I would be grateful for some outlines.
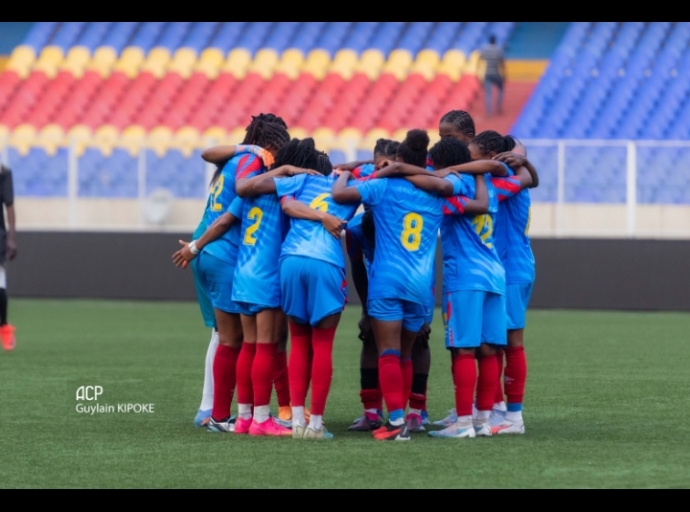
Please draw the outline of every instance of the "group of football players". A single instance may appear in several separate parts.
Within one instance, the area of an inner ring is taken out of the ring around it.
[[[466,111],[450,111],[439,120],[440,141],[431,147],[426,130],[410,130],[403,141],[378,139],[371,161],[332,165],[327,154],[317,149],[312,138],[290,139],[284,120],[270,113],[253,117],[242,145],[210,147],[201,157],[217,166],[202,221],[193,236],[172,256],[176,266],[192,266],[203,318],[213,332],[207,353],[203,400],[194,423],[215,432],[308,439],[331,439],[323,418],[333,373],[333,341],[348,295],[341,235],[344,230],[353,283],[361,300],[361,399],[364,411],[349,430],[371,431],[375,440],[410,440],[410,433],[427,431],[426,395],[430,363],[429,335],[436,301],[436,256],[439,232],[443,256],[442,303],[446,347],[450,353],[456,405],[429,435],[443,439],[525,433],[522,406],[527,371],[523,342],[525,318],[536,270],[529,240],[530,204],[529,189],[538,185],[538,176],[519,141],[489,130],[475,135],[474,121]],[[278,398],[278,415],[271,414],[270,403],[274,387]],[[237,395],[237,414],[230,413],[235,391]],[[310,408],[305,407],[311,389]]]

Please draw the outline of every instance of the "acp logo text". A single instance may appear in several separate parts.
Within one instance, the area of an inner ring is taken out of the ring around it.
[[[76,394],[76,401],[82,401],[84,400],[89,401],[96,401],[103,393],[103,388],[100,386],[82,386],[77,389]]]

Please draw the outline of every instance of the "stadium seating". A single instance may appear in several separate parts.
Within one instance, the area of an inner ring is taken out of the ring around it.
[[[147,184],[171,187],[177,197],[203,197],[203,167],[194,148],[182,148],[195,135],[200,146],[204,135],[222,139],[240,134],[251,114],[260,111],[278,111],[295,134],[320,134],[324,147],[342,151],[346,148],[333,146],[333,137],[346,134],[369,144],[358,149],[370,151],[372,135],[381,136],[412,127],[435,128],[439,118],[446,110],[466,108],[479,92],[477,51],[489,33],[495,34],[500,44],[507,42],[515,23],[405,22],[42,22],[34,24],[22,44],[15,48],[4,71],[0,75],[0,133],[21,132],[59,141],[63,152],[68,138],[86,135],[99,138],[153,134],[167,139],[168,152],[162,156],[150,152]],[[79,194],[88,196],[133,197],[136,193],[136,160],[123,149],[79,149]],[[27,151],[13,151],[10,161],[30,168],[16,177],[23,195],[43,195],[34,174],[49,151],[40,145]],[[63,195],[66,185],[59,186],[54,195]],[[66,172],[66,161],[57,168]]]
[[[690,138],[690,48],[690,23],[684,22],[598,22],[573,22],[551,59],[548,68],[511,131],[519,137],[537,139],[667,140],[686,140]],[[575,148],[578,157],[567,158],[566,201],[624,203],[626,196],[625,181],[626,155],[625,148],[610,146],[606,148]],[[690,184],[684,164],[689,149],[681,147],[639,147],[638,152],[638,199],[645,203],[690,203]],[[556,153],[554,148],[533,148],[529,155],[547,168],[555,168]],[[535,192],[534,198],[555,198],[555,181],[551,181],[553,188]],[[673,190],[669,190],[669,183],[673,183]]]

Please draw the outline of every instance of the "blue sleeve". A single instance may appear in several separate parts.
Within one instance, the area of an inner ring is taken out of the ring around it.
[[[467,196],[470,195],[467,182],[464,175],[460,178],[453,174],[449,174],[445,179],[451,182],[453,186],[453,195],[463,195]],[[474,194],[474,187],[472,187],[472,198]],[[472,177],[472,185],[475,183]]]
[[[273,178],[276,186],[276,193],[279,198],[286,196],[294,196],[301,190],[304,185],[307,175],[308,174],[301,174],[287,178]]]
[[[515,173],[508,165],[503,162],[500,162],[505,168],[508,174],[506,175],[510,176],[514,176],[515,174]]]
[[[243,200],[241,197],[237,196],[232,202],[226,211],[230,213],[236,218],[241,218],[242,212]]]
[[[384,196],[387,186],[387,179],[378,179],[365,182],[357,187],[362,199],[362,203],[368,206],[374,206],[381,202],[381,201]]]

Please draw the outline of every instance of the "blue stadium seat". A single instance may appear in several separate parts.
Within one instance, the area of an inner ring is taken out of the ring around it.
[[[180,47],[182,42],[190,30],[193,23],[191,22],[171,22],[166,24],[156,45],[168,49],[173,52]]]
[[[397,42],[400,37],[402,32],[406,25],[406,22],[385,22],[380,24],[380,25],[375,32],[374,36],[370,43],[369,48],[377,49],[381,51],[386,58],[393,49],[397,48]]]
[[[166,22],[145,22],[140,26],[133,39],[129,45],[141,48],[145,53],[155,46],[163,30],[167,24]]]
[[[294,36],[289,43],[289,47],[297,49],[306,55],[308,52],[317,47],[317,42],[321,36],[327,24],[326,22],[309,22],[301,24],[301,25]],[[340,41],[330,48],[324,48],[332,57],[335,49]]]
[[[436,51],[441,57],[448,50],[452,42],[455,38],[458,32],[462,29],[463,23],[461,22],[439,22],[431,31],[425,45],[426,48]]]
[[[220,27],[213,37],[209,46],[217,48],[226,53],[236,46],[247,29],[249,24],[248,22],[223,22]]]
[[[332,56],[341,48],[353,48],[351,40],[354,38],[349,36],[354,24],[351,22],[329,22],[322,30],[316,40],[314,48],[320,48],[326,50]]]
[[[251,22],[246,28],[246,29],[239,41],[237,41],[237,47],[247,49],[253,57],[258,50],[264,47],[264,42],[270,34],[275,24],[274,22]]]
[[[379,24],[378,22],[357,22],[351,31],[350,36],[344,41],[343,48],[351,49],[359,54],[361,54],[366,49],[370,48],[370,41],[374,35],[378,28]]]
[[[200,54],[207,46],[211,46],[211,40],[218,27],[221,24],[218,22],[194,22],[189,30],[180,46],[191,48]]]
[[[102,45],[108,34],[114,27],[118,23],[110,22],[89,22],[86,28],[81,34],[77,43],[79,45],[87,48],[93,52],[98,47]]]
[[[290,42],[295,36],[301,24],[300,22],[279,22],[270,33],[264,45],[265,48],[274,49],[279,55],[290,46]]]
[[[142,24],[138,22],[115,22],[113,26],[106,36],[101,45],[112,47],[117,52],[118,56],[126,46],[128,46],[134,35]]]
[[[55,34],[50,44],[59,47],[66,53],[72,45],[73,46],[77,41],[81,34],[88,24],[84,22],[63,22]]]
[[[41,49],[47,45],[48,45],[55,31],[62,24],[59,22],[36,22],[31,28],[24,40],[23,44],[32,48],[36,51],[36,54],[40,53]]]
[[[336,165],[338,164],[347,162],[347,159],[345,153],[341,150],[335,149],[331,149],[328,153],[330,159],[332,163],[332,164]]]

